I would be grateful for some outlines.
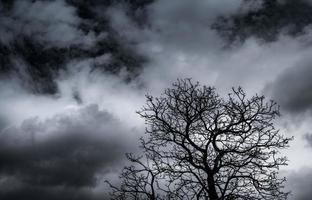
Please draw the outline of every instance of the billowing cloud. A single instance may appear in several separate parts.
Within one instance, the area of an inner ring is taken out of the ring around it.
[[[15,39],[19,37],[27,36],[44,43],[48,43],[49,46],[68,47],[73,44],[80,45],[92,45],[94,39],[94,35],[91,32],[87,35],[82,32],[78,27],[80,20],[76,15],[76,9],[62,0],[58,1],[30,1],[26,0],[21,2],[13,2],[12,8],[7,12],[2,6],[2,12],[8,15],[2,14],[0,21],[1,26],[0,31],[0,38],[1,42],[6,44],[14,42]]]
[[[312,107],[312,95],[311,91],[312,85],[311,77],[312,71],[312,66],[311,68],[312,63],[310,59],[305,59],[298,63],[294,66],[285,70],[284,72],[280,74],[277,78],[269,87],[271,87],[273,98],[277,100],[284,110],[293,113],[297,114],[306,112],[311,111]]]
[[[134,138],[127,128],[123,125],[108,112],[99,110],[98,106],[91,105],[84,108],[78,109],[69,109],[67,113],[55,115],[54,117],[41,121],[37,118],[25,120],[20,127],[12,127],[5,129],[1,132],[0,158],[1,162],[0,169],[0,185],[10,184],[10,188],[2,188],[0,195],[5,199],[21,191],[29,195],[32,190],[45,191],[41,197],[38,193],[35,199],[40,199],[45,198],[45,192],[61,196],[75,189],[79,193],[95,187],[102,182],[105,174],[118,169],[124,159],[124,152],[134,151],[131,140]],[[71,194],[70,199],[84,199]]]
[[[211,26],[218,14],[223,15],[236,13],[245,13],[249,10],[241,10],[240,3],[236,2],[235,6],[229,6],[227,12],[222,12],[213,6],[213,1],[203,3],[197,2],[190,4],[187,2],[174,4],[174,2],[158,1],[148,6],[149,14],[149,25],[142,28],[135,25],[126,14],[122,7],[114,7],[109,13],[112,19],[112,26],[116,31],[124,33],[125,40],[128,44],[135,45],[139,52],[149,58],[149,60],[139,77],[154,91],[167,86],[175,79],[181,77],[191,77],[203,83],[216,86],[219,90],[227,92],[231,87],[240,85],[252,92],[263,92],[266,84],[275,80],[278,75],[286,69],[294,66],[302,59],[306,59],[306,57],[311,51],[311,47],[307,44],[309,40],[310,30],[306,28],[306,33],[296,37],[285,35],[281,27],[276,40],[267,43],[260,40],[253,35],[238,45],[229,48],[225,48],[227,41],[215,30]],[[221,6],[223,3],[227,5],[226,1],[221,1],[215,5]],[[252,5],[249,9],[255,9]]]
[[[0,71],[0,75],[8,76],[19,79],[22,85],[34,93],[56,94],[58,91],[55,80],[58,76],[59,72],[66,69],[67,63],[75,60],[94,59],[93,67],[99,69],[103,72],[117,75],[122,71],[129,72],[126,79],[130,80],[137,75],[141,68],[144,58],[131,49],[129,45],[125,45],[119,39],[119,35],[111,29],[109,20],[105,13],[108,7],[117,2],[111,1],[107,2],[99,1],[93,1],[90,3],[83,1],[34,1],[26,0],[22,2],[18,1],[0,1],[0,62],[1,66]],[[132,10],[144,5],[143,1],[141,6],[138,2],[133,4]],[[110,59],[102,60],[109,55]]]
[[[184,0],[180,1],[176,0],[171,1],[159,0],[148,5],[146,9],[148,13],[147,21],[143,27],[138,26],[132,19],[127,16],[127,7],[121,6],[114,6],[109,9],[107,13],[111,18],[112,27],[120,34],[135,44],[142,45],[142,42],[147,43],[153,43],[154,49],[160,48],[157,45],[166,45],[165,48],[169,48],[173,51],[186,51],[192,54],[205,53],[208,48],[211,49],[219,48],[225,45],[224,42],[211,27],[217,17],[223,15],[228,16],[235,13],[239,13],[243,1],[239,0],[230,1],[226,0],[218,1],[204,1],[196,0],[191,2]]]

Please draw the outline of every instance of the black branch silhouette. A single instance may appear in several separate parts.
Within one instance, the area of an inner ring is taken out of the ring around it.
[[[273,101],[266,101],[264,96],[255,95],[249,99],[241,88],[233,88],[227,99],[219,97],[213,87],[201,86],[198,82],[194,83],[189,79],[179,79],[158,98],[147,95],[147,104],[137,113],[146,121],[146,137],[141,138],[141,146],[144,156],[138,157],[128,153],[127,157],[133,165],[125,167],[120,176],[121,186],[114,186],[108,182],[112,189],[111,195],[112,199],[154,200],[174,199],[235,200],[280,200],[287,199],[289,192],[285,192],[283,185],[285,179],[278,176],[279,167],[287,164],[287,158],[281,155],[280,150],[286,148],[291,138],[284,137],[274,126],[274,119],[279,116],[279,106]]]

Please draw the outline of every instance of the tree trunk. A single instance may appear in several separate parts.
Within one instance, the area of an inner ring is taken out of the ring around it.
[[[208,183],[209,196],[209,200],[218,200],[219,198],[216,190],[214,178],[212,174],[211,174],[209,175],[208,176],[208,181],[207,179]]]

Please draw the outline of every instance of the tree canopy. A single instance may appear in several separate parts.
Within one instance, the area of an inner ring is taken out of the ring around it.
[[[113,199],[132,199],[139,200],[148,199],[152,200],[173,199],[237,200],[263,200],[278,200],[287,199],[288,193],[283,190],[283,184],[286,180],[278,175],[279,167],[287,164],[287,158],[281,155],[280,150],[288,147],[288,143],[292,138],[284,137],[274,126],[274,121],[279,115],[279,106],[273,101],[268,101],[262,96],[256,95],[249,98],[241,88],[233,89],[227,98],[221,98],[213,87],[201,86],[198,82],[194,83],[189,79],[179,79],[159,97],[146,96],[147,101],[145,106],[137,113],[146,121],[146,136],[141,138],[142,155],[138,156],[131,154],[127,154],[127,158],[133,164],[124,168],[120,176],[121,186],[114,186],[108,182],[112,189],[111,195]]]

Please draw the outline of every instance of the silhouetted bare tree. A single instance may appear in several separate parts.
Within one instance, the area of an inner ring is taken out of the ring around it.
[[[283,183],[285,179],[278,176],[279,167],[288,163],[286,157],[281,156],[279,150],[288,147],[288,142],[293,138],[286,138],[274,128],[273,121],[279,114],[279,107],[274,101],[265,101],[265,97],[256,95],[248,99],[242,88],[234,89],[227,99],[222,98],[217,95],[214,88],[199,85],[199,83],[194,83],[189,79],[183,79],[174,83],[172,88],[166,89],[162,96],[158,98],[147,96],[147,104],[137,113],[146,120],[146,136],[141,141],[144,157],[135,157],[129,153],[128,158],[134,165],[125,167],[120,177],[122,182],[120,187],[111,186],[113,190],[111,199],[192,199],[227,200],[276,200],[287,199],[288,193],[283,191]]]

